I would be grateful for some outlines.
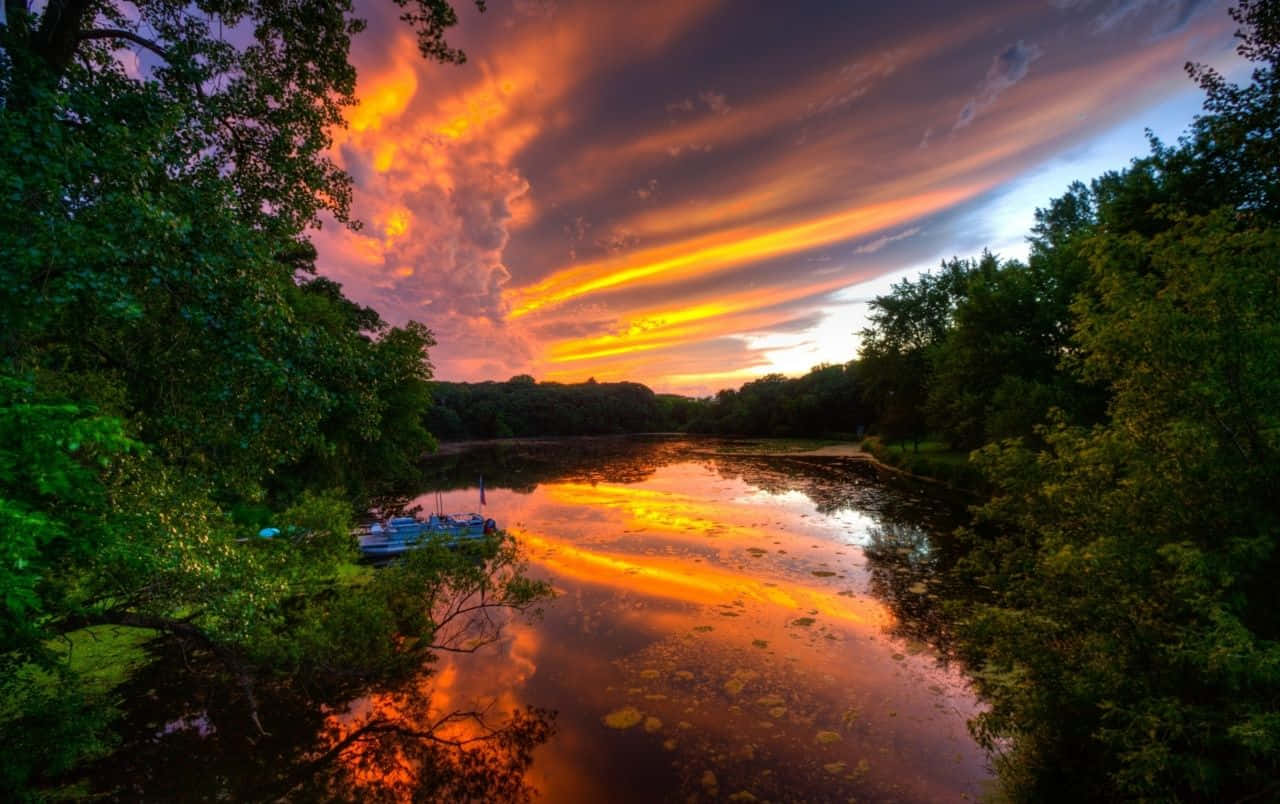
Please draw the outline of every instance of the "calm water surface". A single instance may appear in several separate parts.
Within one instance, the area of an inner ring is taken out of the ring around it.
[[[955,801],[979,796],[988,777],[983,754],[965,730],[978,705],[958,668],[945,666],[932,646],[917,637],[930,632],[928,614],[941,591],[932,574],[941,559],[938,539],[956,524],[961,508],[930,491],[903,486],[856,458],[767,453],[767,443],[672,440],[582,440],[484,448],[438,458],[429,467],[433,479],[418,502],[429,509],[441,487],[448,510],[475,510],[478,496],[472,479],[484,472],[489,514],[518,538],[533,576],[551,580],[558,594],[539,620],[509,624],[502,641],[476,654],[448,658],[437,667],[432,704],[442,710],[479,705],[503,712],[526,704],[558,710],[557,734],[536,752],[530,782],[550,801],[765,800],[810,801]]]

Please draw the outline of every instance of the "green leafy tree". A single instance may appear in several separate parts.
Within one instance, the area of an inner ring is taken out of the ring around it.
[[[1074,370],[1109,393],[1108,419],[1091,427],[1073,426],[1062,418],[1042,432],[1047,446],[1037,453],[1013,441],[987,447],[980,456],[999,492],[980,510],[966,572],[990,598],[964,614],[962,645],[991,708],[973,722],[976,734],[994,751],[1006,790],[1014,800],[1268,800],[1280,794],[1280,619],[1276,575],[1280,565],[1280,512],[1274,492],[1280,479],[1280,240],[1274,215],[1274,142],[1277,33],[1275,4],[1245,2],[1233,12],[1243,25],[1241,53],[1262,61],[1250,88],[1229,87],[1210,71],[1193,69],[1210,92],[1206,112],[1176,149],[1155,144],[1151,155],[1094,183],[1096,229],[1073,242],[1071,259],[1084,257],[1090,273],[1074,305]]]
[[[419,323],[393,329],[315,273],[307,229],[327,215],[351,226],[350,181],[327,156],[333,128],[356,97],[348,44],[363,27],[347,2],[204,2],[57,0],[43,4],[8,2],[0,39],[0,493],[2,610],[0,614],[0,739],[18,749],[0,758],[0,780],[6,797],[21,797],[110,743],[103,731],[111,706],[57,646],[92,625],[139,629],[186,648],[179,673],[212,667],[258,731],[263,687],[276,695],[304,676],[310,689],[343,696],[416,670],[460,620],[447,608],[422,607],[421,589],[435,590],[441,604],[478,594],[501,610],[526,608],[548,591],[523,579],[509,545],[497,539],[466,560],[434,552],[366,583],[352,582],[351,512],[413,475],[413,462],[435,442],[421,425],[429,400],[431,333]],[[428,59],[462,60],[442,38],[455,13],[444,0],[397,1]],[[252,522],[266,518],[284,529],[282,539],[256,540]],[[127,72],[115,52],[125,46],[140,53],[141,74]]]
[[[953,315],[975,267],[970,261],[954,259],[943,263],[939,272],[920,275],[916,281],[903,280],[893,286],[891,293],[876,298],[870,305],[870,326],[862,331],[859,355],[860,372],[864,382],[864,396],[878,412],[877,428],[890,438],[913,438],[917,444],[928,429],[925,406],[930,394],[934,353],[941,347],[953,325]]]

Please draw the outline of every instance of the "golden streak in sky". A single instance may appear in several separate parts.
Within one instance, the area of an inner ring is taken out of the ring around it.
[[[720,272],[749,263],[800,252],[837,243],[899,225],[904,222],[942,210],[971,198],[989,187],[984,184],[932,191],[884,202],[861,205],[830,215],[761,232],[755,227],[736,229],[724,235],[668,246],[561,270],[535,285],[519,292],[521,301],[510,313],[511,318],[518,318],[541,308],[595,292],[643,282],[681,280]]]

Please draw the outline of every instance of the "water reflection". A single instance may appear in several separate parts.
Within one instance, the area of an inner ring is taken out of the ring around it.
[[[518,445],[447,457],[430,470],[451,508],[474,508],[474,478],[484,471],[490,512],[515,533],[535,576],[551,578],[560,594],[539,624],[514,626],[494,654],[449,659],[441,665],[452,701],[474,700],[513,709],[529,703],[558,710],[557,737],[538,749],[526,780],[551,800],[939,800],[978,795],[987,775],[982,754],[964,726],[977,705],[958,671],[939,662],[928,622],[939,597],[935,576],[947,556],[934,541],[956,524],[959,508],[922,490],[886,482],[869,463],[849,458],[778,454],[702,441],[640,442],[617,439]]]
[[[502,445],[446,455],[430,462],[420,498],[384,501],[389,509],[431,505],[439,487],[450,510],[475,509],[477,476],[484,474],[490,513],[518,539],[531,576],[551,580],[558,593],[540,620],[502,620],[484,634],[501,636],[476,654],[444,654],[420,677],[347,703],[351,695],[326,698],[300,686],[260,694],[268,735],[252,734],[241,703],[223,682],[179,689],[163,668],[193,659],[176,651],[131,682],[130,743],[96,771],[124,798],[149,800],[272,799],[286,792],[295,800],[520,800],[537,791],[547,801],[773,800],[778,801],[937,801],[979,796],[987,775],[984,758],[964,727],[977,705],[960,672],[940,661],[945,636],[934,614],[947,593],[939,578],[949,559],[944,535],[957,524],[962,507],[881,475],[873,465],[852,457],[768,453],[769,444],[691,440],[584,439]],[[192,775],[190,757],[199,757],[201,773]]]

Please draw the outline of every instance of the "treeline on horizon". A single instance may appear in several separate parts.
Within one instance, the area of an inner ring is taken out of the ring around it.
[[[817,367],[799,379],[770,374],[736,389],[724,389],[708,399],[657,393],[645,385],[632,382],[537,382],[531,375],[519,375],[504,382],[493,381],[470,383],[436,381],[431,384],[432,406],[426,413],[425,428],[442,441],[540,436],[605,435],[668,432],[683,432],[736,436],[803,437],[851,437],[864,433],[876,415],[857,384],[856,364]]]

